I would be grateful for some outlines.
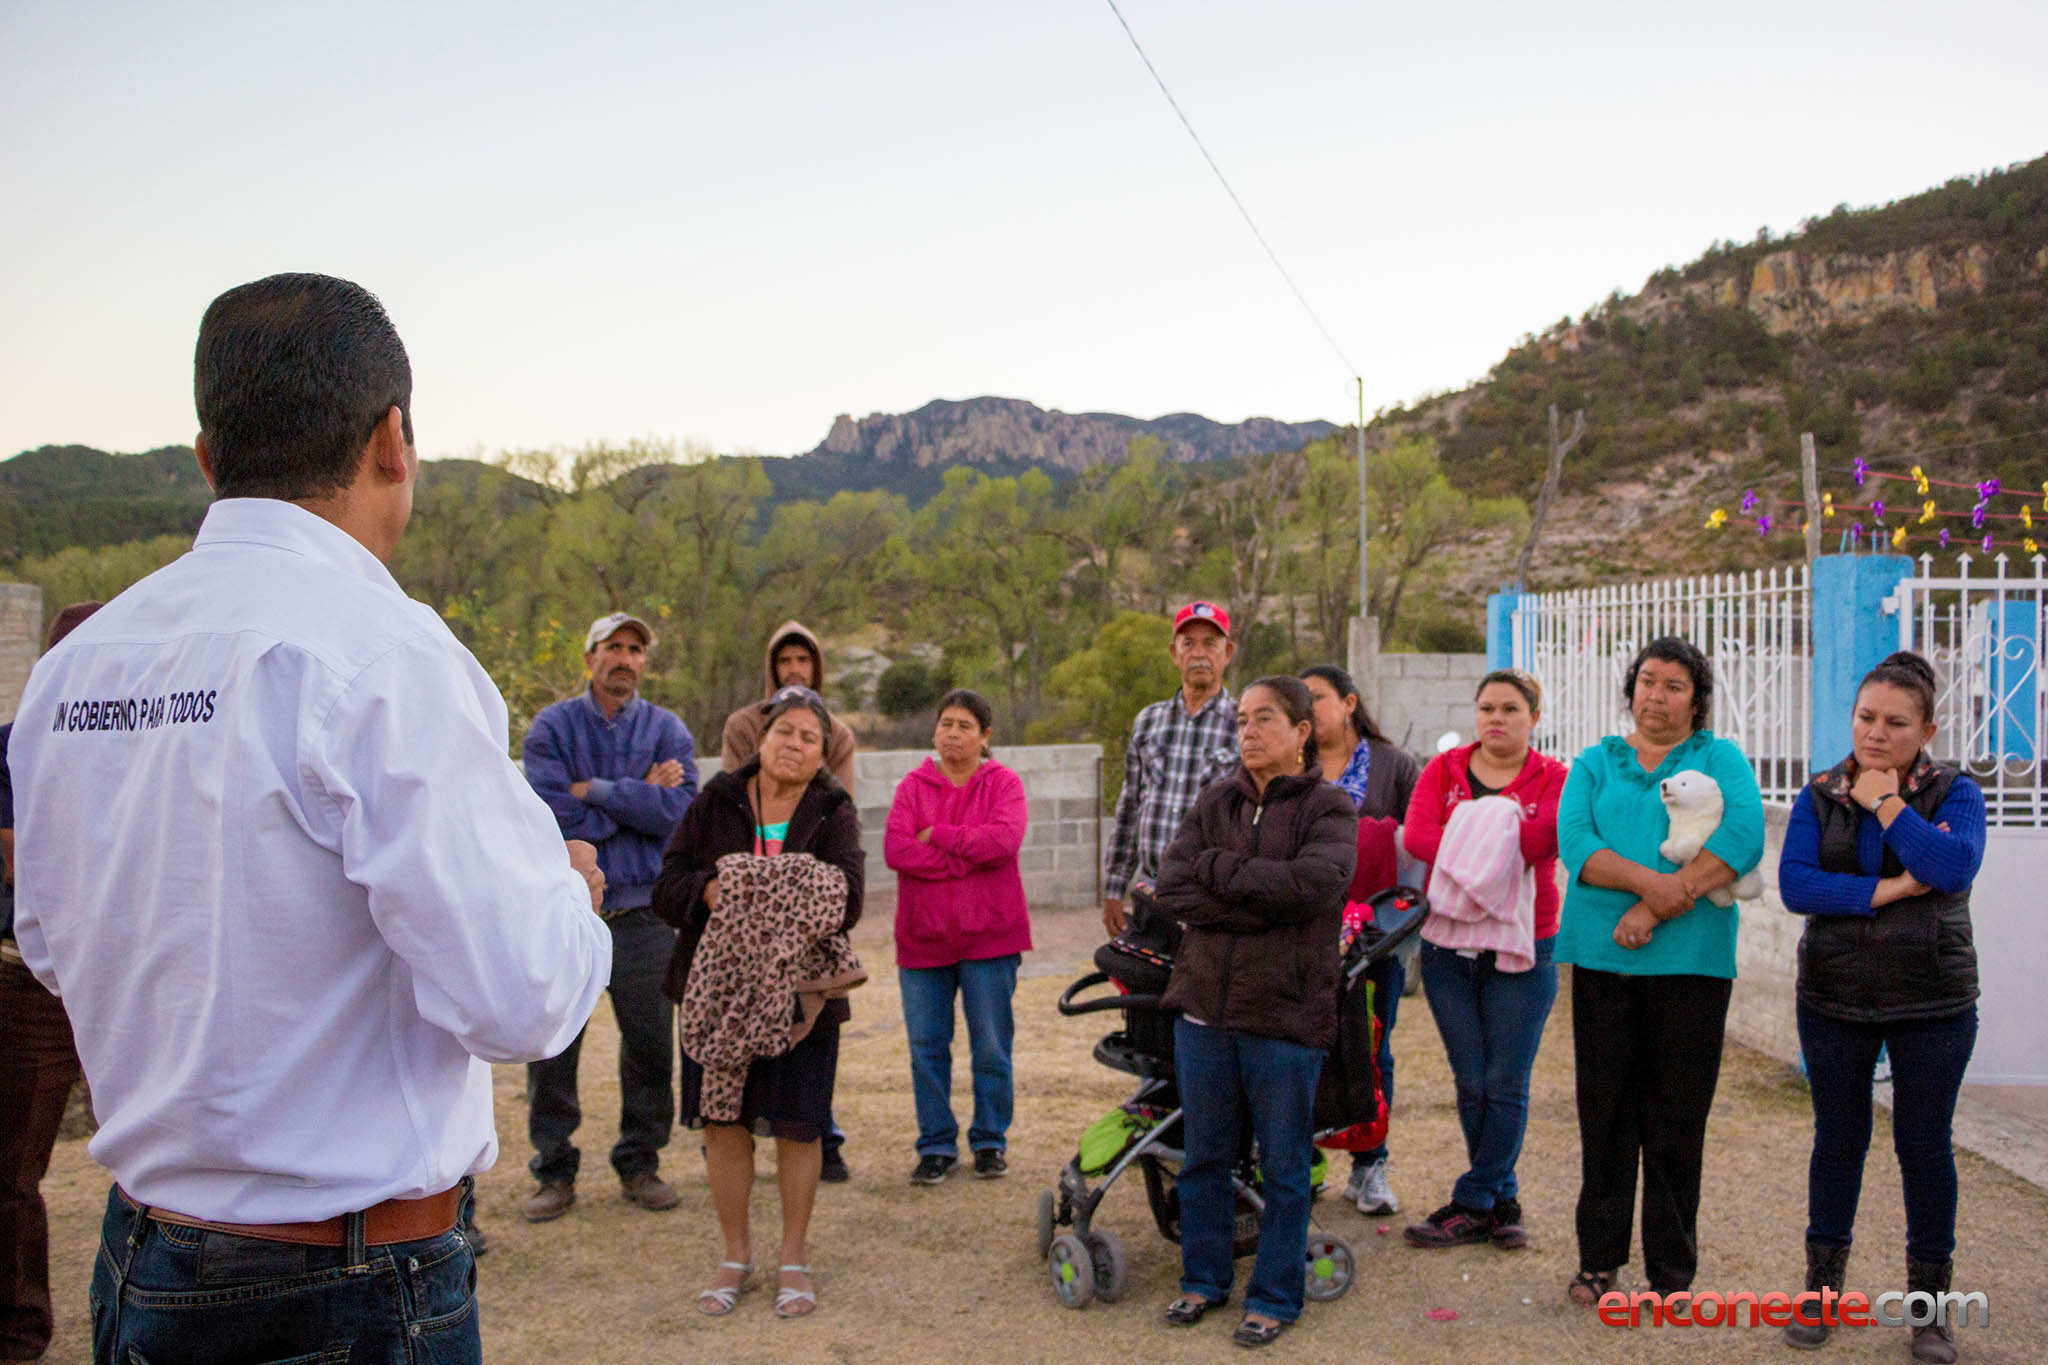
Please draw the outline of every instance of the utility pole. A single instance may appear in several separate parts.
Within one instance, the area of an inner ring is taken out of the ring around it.
[[[1561,440],[1558,407],[1553,403],[1548,410],[1549,455],[1546,473],[1531,520],[1531,524],[1516,566],[1515,581],[1517,588],[1526,588],[1527,574],[1547,512],[1558,488],[1564,456],[1582,439],[1586,425],[1584,409],[1575,411],[1571,433]]]
[[[1805,557],[1810,567],[1821,551],[1823,503],[1819,484],[1815,438],[1811,432],[1803,433],[1800,439],[1801,461],[1806,520],[1804,539]]]
[[[1356,456],[1359,497],[1359,559],[1358,578],[1360,602],[1359,615],[1369,615],[1367,556],[1368,522],[1366,499],[1367,489],[1363,381],[1361,376],[1356,379],[1357,395]]]

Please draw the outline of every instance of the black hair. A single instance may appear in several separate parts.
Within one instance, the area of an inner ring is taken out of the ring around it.
[[[1333,664],[1317,664],[1303,669],[1299,675],[1301,679],[1317,678],[1332,687],[1339,699],[1348,696],[1355,698],[1349,723],[1360,739],[1391,743],[1379,729],[1364,705],[1352,676],[1345,669]]]
[[[993,711],[988,701],[978,692],[964,688],[956,688],[946,693],[939,701],[934,713],[935,717],[941,717],[949,709],[963,709],[971,715],[985,736],[993,725]],[[981,757],[990,757],[988,746],[984,743],[981,748]]]
[[[1925,724],[1933,718],[1936,679],[1931,664],[1923,657],[1911,651],[1899,651],[1888,656],[1863,677],[1857,688],[1859,698],[1862,691],[1874,683],[1889,685],[1914,695],[1919,705],[1921,724]]]
[[[1302,760],[1305,771],[1314,771],[1319,759],[1319,753],[1313,730],[1313,696],[1299,678],[1285,675],[1274,675],[1260,678],[1245,688],[1247,694],[1253,687],[1264,687],[1275,695],[1291,725],[1309,722],[1311,729],[1302,750]]]
[[[347,488],[357,475],[365,445],[394,405],[400,410],[405,441],[414,440],[409,410],[412,376],[405,348],[378,298],[354,283],[319,274],[280,274],[230,289],[211,302],[201,322],[195,353],[195,402],[218,497],[298,498],[332,494]]]
[[[1523,670],[1514,668],[1504,668],[1490,671],[1479,682],[1474,693],[1475,702],[1488,686],[1498,683],[1510,685],[1523,696],[1532,714],[1541,712],[1542,689],[1539,682],[1530,674]]]
[[[1688,641],[1676,636],[1663,636],[1652,640],[1641,649],[1629,665],[1624,679],[1623,694],[1624,708],[1632,708],[1633,692],[1639,671],[1645,662],[1652,659],[1677,664],[1686,669],[1692,683],[1692,728],[1697,731],[1708,728],[1712,708],[1713,684],[1711,666],[1703,653]]]

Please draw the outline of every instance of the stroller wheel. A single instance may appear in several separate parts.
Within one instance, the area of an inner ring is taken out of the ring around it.
[[[1345,1239],[1333,1235],[1317,1234],[1309,1238],[1306,1250],[1306,1297],[1316,1301],[1336,1300],[1348,1291],[1355,1276],[1355,1256]]]
[[[1036,1208],[1036,1225],[1038,1253],[1042,1259],[1048,1255],[1055,1233],[1056,1194],[1051,1190],[1044,1190],[1039,1195]]]
[[[1114,1303],[1123,1297],[1128,1282],[1126,1254],[1119,1238],[1113,1233],[1103,1229],[1091,1229],[1083,1240],[1091,1259],[1094,1277],[1094,1297],[1106,1303]]]
[[[1049,1272],[1054,1291],[1063,1307],[1077,1309],[1085,1307],[1095,1297],[1096,1279],[1089,1250],[1079,1237],[1070,1232],[1054,1237],[1049,1247]]]

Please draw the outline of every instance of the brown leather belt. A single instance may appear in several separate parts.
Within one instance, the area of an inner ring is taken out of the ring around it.
[[[445,1191],[420,1198],[386,1200],[363,1212],[363,1242],[368,1246],[424,1240],[446,1232],[456,1224],[464,1188],[460,1183]],[[239,1224],[199,1219],[158,1207],[144,1206],[124,1190],[118,1190],[125,1201],[158,1222],[237,1235],[256,1239],[324,1247],[344,1247],[347,1243],[347,1226],[351,1215],[338,1215],[321,1221],[267,1224]]]

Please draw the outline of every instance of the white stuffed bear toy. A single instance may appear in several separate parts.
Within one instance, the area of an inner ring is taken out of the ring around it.
[[[1698,771],[1682,771],[1660,782],[1660,795],[1668,816],[1668,834],[1659,851],[1663,858],[1682,867],[1697,855],[1722,821],[1725,806],[1718,783],[1711,777]],[[1729,886],[1708,892],[1706,897],[1717,906],[1731,906],[1737,898],[1754,900],[1762,894],[1761,876],[1753,868]]]

